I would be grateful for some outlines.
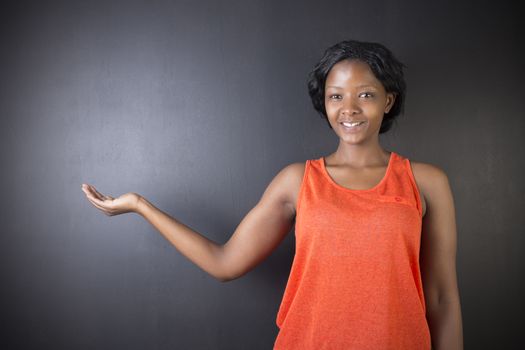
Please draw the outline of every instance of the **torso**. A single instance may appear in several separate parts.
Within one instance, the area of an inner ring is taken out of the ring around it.
[[[387,165],[373,169],[362,170],[350,169],[343,169],[330,165],[329,157],[326,157],[326,169],[333,180],[342,186],[351,189],[367,189],[372,188],[379,183],[386,173]],[[423,216],[426,214],[426,206],[425,184],[430,181],[425,181],[428,173],[425,168],[429,167],[429,164],[412,161],[410,161],[414,177],[420,193]],[[296,171],[294,186],[290,187],[290,196],[294,210],[296,205],[302,180],[304,176],[305,166],[305,162],[301,163],[294,163],[295,173]]]

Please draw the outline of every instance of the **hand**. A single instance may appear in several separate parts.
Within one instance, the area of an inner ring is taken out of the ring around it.
[[[101,194],[93,186],[86,184],[82,184],[82,190],[86,195],[87,199],[97,208],[109,216],[112,216],[130,212],[137,212],[138,205],[140,197],[137,193],[126,193],[115,199],[115,198]]]

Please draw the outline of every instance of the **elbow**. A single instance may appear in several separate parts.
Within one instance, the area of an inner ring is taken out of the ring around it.
[[[219,258],[217,261],[217,268],[214,276],[218,281],[223,282],[229,282],[241,278],[253,269],[254,265],[250,266],[246,266],[246,263],[242,262],[240,263],[232,262],[226,255],[224,251],[224,245],[219,254]]]
[[[233,280],[237,278],[227,269],[225,268],[224,267],[222,263],[219,265],[222,267],[217,269],[216,273],[213,274],[213,277],[220,282],[228,282]]]
[[[213,275],[219,282],[229,282],[239,278],[244,274],[233,267],[235,265],[227,262],[224,249],[224,244],[218,253],[218,258],[216,261],[216,269]]]
[[[238,274],[232,273],[224,272],[216,276],[216,279],[221,282],[229,282],[237,279],[241,277],[244,274]]]
[[[227,275],[222,275],[214,277],[220,282],[227,282],[232,281],[238,278],[239,277],[235,277]]]
[[[216,277],[217,280],[221,282],[229,282],[237,279],[241,277],[247,273],[247,271],[243,272],[240,272],[238,271],[234,273],[230,272],[231,273],[223,273],[217,276]]]
[[[216,280],[218,280],[220,282],[228,282],[232,280],[233,279],[226,276],[215,276]]]
[[[209,269],[208,273],[218,281],[221,282],[228,282],[235,279],[230,270],[225,266],[224,261],[224,244],[216,248],[215,254],[214,261],[212,265],[214,270]]]

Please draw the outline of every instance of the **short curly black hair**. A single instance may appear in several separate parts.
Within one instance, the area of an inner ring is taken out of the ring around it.
[[[391,128],[396,117],[404,112],[404,104],[406,92],[406,85],[403,73],[403,68],[405,65],[395,58],[391,51],[381,44],[373,42],[367,42],[352,40],[344,40],[328,48],[321,59],[309,74],[307,83],[308,91],[315,109],[327,122],[330,128],[332,128],[327,118],[325,106],[325,83],[329,72],[337,62],[347,59],[356,59],[368,64],[376,78],[382,83],[387,93],[394,93],[396,96],[394,104],[388,113],[384,114],[382,123],[379,132],[380,134],[386,132]]]

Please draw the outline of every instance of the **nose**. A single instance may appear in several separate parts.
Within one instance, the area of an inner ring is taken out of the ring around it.
[[[342,114],[346,114],[351,115],[360,113],[361,111],[359,104],[356,98],[357,97],[355,97],[350,96],[343,99],[343,104],[341,112]]]

